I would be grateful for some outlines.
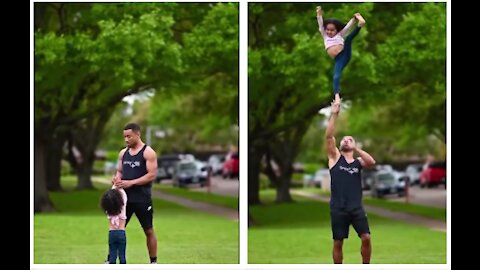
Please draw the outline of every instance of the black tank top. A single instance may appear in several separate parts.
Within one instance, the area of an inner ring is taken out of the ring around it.
[[[349,210],[357,208],[362,206],[362,196],[361,173],[362,167],[359,160],[355,159],[352,163],[348,163],[343,155],[341,155],[337,163],[330,169],[331,181],[331,195],[330,204],[331,208],[343,208]]]
[[[146,161],[144,157],[144,152],[147,146],[148,145],[144,145],[142,149],[135,155],[130,155],[128,147],[124,154],[122,160],[122,180],[131,180],[136,179],[143,176],[147,174]],[[127,203],[151,203],[151,190],[152,184],[150,181],[148,184],[142,185],[134,185],[129,188],[125,189],[128,197]]]

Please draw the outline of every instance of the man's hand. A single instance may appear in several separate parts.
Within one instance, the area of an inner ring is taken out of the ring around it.
[[[130,180],[120,180],[116,183],[119,183],[115,186],[122,188],[127,189],[134,185],[134,181]]]
[[[117,186],[118,184],[121,179],[118,178],[117,175],[113,175],[112,180],[113,181],[111,181],[113,185]]]
[[[341,102],[341,100],[338,94],[337,94],[335,98],[336,99],[332,101],[331,106],[331,113],[334,114],[338,114],[340,110]]]
[[[316,9],[317,16],[322,16],[323,15],[323,11],[321,7],[322,6],[317,6]]]
[[[357,151],[362,150],[362,143],[358,142],[356,142],[355,145],[354,151],[359,152]]]

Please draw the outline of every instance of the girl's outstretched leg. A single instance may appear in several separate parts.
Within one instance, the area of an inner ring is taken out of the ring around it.
[[[345,38],[344,47],[341,53],[336,56],[335,61],[333,81],[334,92],[335,94],[339,93],[340,89],[340,80],[341,74],[343,70],[350,60],[352,51],[352,44],[353,40],[358,34],[361,28],[365,23],[365,21],[361,15],[358,12],[355,16],[359,22],[353,31]]]

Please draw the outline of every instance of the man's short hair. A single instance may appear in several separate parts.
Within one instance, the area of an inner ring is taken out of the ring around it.
[[[128,123],[124,128],[124,130],[128,130],[130,129],[135,132],[140,132],[141,130],[140,126],[138,124],[134,123]]]

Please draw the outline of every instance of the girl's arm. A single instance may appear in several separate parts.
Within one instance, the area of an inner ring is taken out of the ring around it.
[[[347,24],[339,33],[342,37],[346,35],[349,31],[352,26],[353,26],[355,21],[355,17],[353,17]]]
[[[323,12],[320,6],[318,6],[317,9],[317,21],[319,26],[319,30],[322,35],[322,38],[325,34],[324,31],[323,18],[322,16]]]

